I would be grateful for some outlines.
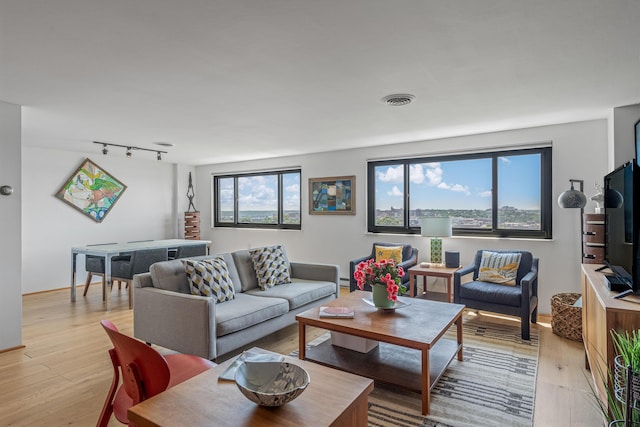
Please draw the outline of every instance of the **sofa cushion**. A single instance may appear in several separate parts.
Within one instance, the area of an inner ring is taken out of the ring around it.
[[[402,262],[402,256],[403,246],[384,246],[376,245],[374,249],[375,255],[375,261],[378,262],[383,259],[387,260],[392,259],[398,264]]]
[[[229,276],[229,272],[226,263],[222,257],[216,257],[212,259],[200,260],[186,259],[182,261],[185,267],[190,290],[192,295],[208,296],[213,298],[219,303],[234,299],[234,293],[233,284]]]
[[[171,260],[153,264],[150,268],[150,273],[152,278],[153,286],[160,289],[189,294],[190,292],[186,271],[182,260]],[[202,256],[190,258],[195,260],[210,259],[217,257],[222,257],[227,265],[228,272],[236,294],[241,292],[240,279],[232,257],[228,252],[223,254]]]
[[[481,281],[512,286],[516,286],[516,279],[521,257],[521,253],[483,251],[478,274],[478,280]]]
[[[336,293],[336,284],[333,282],[318,281],[293,278],[290,284],[284,284],[270,288],[265,291],[257,289],[250,290],[245,293],[262,297],[277,298],[281,298],[287,300],[289,304],[289,311],[318,300]]]
[[[471,281],[460,285],[459,298],[486,302],[489,301],[496,304],[521,307],[521,286],[506,286],[489,282]]]
[[[216,322],[216,336],[221,336],[236,332],[265,321],[279,316],[285,314],[289,311],[289,305],[287,301],[283,299],[258,297],[244,293],[238,293],[232,301],[225,302],[224,304],[216,304],[215,314]]]
[[[266,247],[249,250],[256,275],[258,281],[258,285],[262,290],[266,290],[276,285],[290,283],[289,264],[284,252],[284,248],[280,245]]]

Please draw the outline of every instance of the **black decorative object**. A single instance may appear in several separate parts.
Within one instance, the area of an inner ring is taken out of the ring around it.
[[[199,211],[197,211],[193,201],[195,194],[192,182],[192,176],[190,171],[189,173],[189,177],[187,193],[186,194],[189,200],[189,204],[188,209],[184,214],[185,222],[185,239],[198,240],[200,239],[200,215]],[[193,208],[193,211],[190,210]]]

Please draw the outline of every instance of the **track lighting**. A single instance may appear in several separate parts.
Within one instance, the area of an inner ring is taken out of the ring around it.
[[[109,151],[108,146],[121,147],[127,149],[125,154],[127,158],[132,158],[132,150],[138,150],[156,152],[158,161],[162,161],[162,154],[167,154],[167,151],[158,150],[138,147],[133,146],[108,143],[93,141],[93,143],[102,145],[102,154],[107,155]]]

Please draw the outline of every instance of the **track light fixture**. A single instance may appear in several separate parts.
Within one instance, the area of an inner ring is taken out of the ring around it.
[[[102,151],[103,155],[107,155],[109,151],[107,146],[112,146],[124,148],[126,149],[126,154],[125,152],[127,158],[132,158],[132,150],[140,150],[145,151],[156,152],[157,156],[157,160],[162,160],[162,154],[167,154],[167,151],[157,150],[145,148],[137,147],[133,146],[108,143],[93,141],[93,143],[102,145]]]

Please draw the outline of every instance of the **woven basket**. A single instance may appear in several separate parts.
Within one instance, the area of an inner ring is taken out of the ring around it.
[[[553,333],[560,336],[576,341],[583,341],[582,336],[582,308],[573,306],[574,303],[580,298],[581,294],[577,293],[563,293],[552,296],[551,301],[551,313],[552,317],[551,324]]]

